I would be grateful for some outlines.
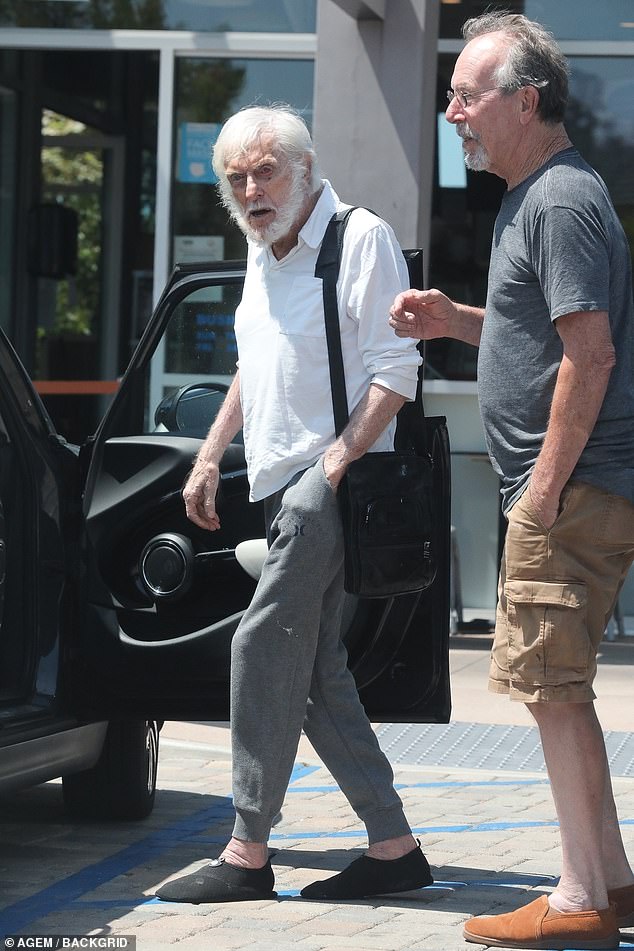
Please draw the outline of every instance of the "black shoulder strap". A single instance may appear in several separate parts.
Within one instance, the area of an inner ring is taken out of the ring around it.
[[[325,326],[328,351],[332,400],[336,434],[338,437],[347,424],[349,417],[341,343],[337,295],[337,285],[345,230],[353,207],[334,214],[327,226],[315,267],[315,277],[322,279]]]
[[[325,327],[328,352],[332,400],[336,436],[340,435],[347,424],[349,415],[345,383],[345,373],[342,353],[336,284],[338,279],[345,231],[350,215],[356,209],[352,207],[334,214],[328,224],[321,246],[315,268],[315,277],[322,278]],[[405,405],[399,414],[399,423],[395,442],[398,448],[404,448],[408,445],[413,445],[418,454],[426,454],[426,440],[422,390],[423,368],[421,363],[418,371],[417,390],[415,400]],[[423,289],[422,250],[416,249],[403,251],[412,287]]]

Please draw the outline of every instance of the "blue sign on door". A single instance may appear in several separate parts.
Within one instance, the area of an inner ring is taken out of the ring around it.
[[[220,123],[181,123],[179,130],[179,154],[177,178],[180,182],[214,184],[218,181],[211,167],[211,151],[220,130]]]

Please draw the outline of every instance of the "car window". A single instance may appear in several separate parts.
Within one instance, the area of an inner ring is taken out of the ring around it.
[[[170,399],[180,399],[183,393],[190,409],[196,406],[197,429],[204,428],[203,436],[209,427],[236,372],[237,350],[234,329],[234,315],[241,296],[241,283],[231,283],[195,289],[178,303],[172,313],[167,327],[146,369],[144,426],[146,434],[166,429],[174,431],[168,422],[181,417],[164,410],[165,406],[170,410]],[[191,422],[192,412],[179,415]]]

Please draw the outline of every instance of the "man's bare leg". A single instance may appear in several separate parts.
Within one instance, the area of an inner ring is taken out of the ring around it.
[[[603,734],[592,703],[537,702],[526,705],[539,726],[543,750],[560,827],[562,851],[562,872],[559,884],[549,899],[552,907],[562,912],[607,908],[608,904],[607,889],[630,884],[634,878],[623,848],[611,787]]]

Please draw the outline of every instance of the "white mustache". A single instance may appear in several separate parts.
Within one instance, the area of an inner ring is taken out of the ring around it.
[[[245,208],[245,213],[248,214],[255,211],[269,210],[273,210],[271,206],[261,201],[253,201],[249,202]]]
[[[466,122],[456,124],[456,131],[459,136],[463,139],[470,138],[477,142],[480,142],[480,135],[472,130]]]

